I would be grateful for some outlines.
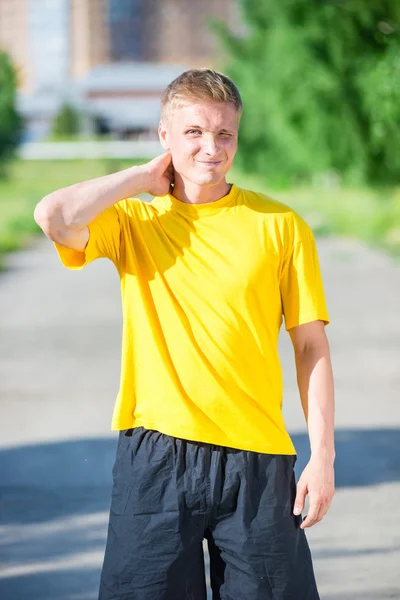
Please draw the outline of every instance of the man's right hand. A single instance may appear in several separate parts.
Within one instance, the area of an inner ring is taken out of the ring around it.
[[[174,171],[171,154],[169,151],[155,158],[142,167],[146,169],[148,180],[147,192],[153,196],[163,196],[167,194],[171,191],[171,186],[174,182]]]

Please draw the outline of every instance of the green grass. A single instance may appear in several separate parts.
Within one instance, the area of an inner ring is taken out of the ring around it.
[[[230,179],[243,187],[266,193],[276,199],[289,205],[307,220],[317,235],[337,234],[361,239],[372,245],[383,248],[400,257],[400,188],[383,190],[359,189],[342,189],[300,188],[293,190],[274,190],[269,188],[267,182],[258,176],[244,175],[235,171]],[[33,209],[42,197],[55,190],[75,183],[124,169],[134,163],[127,160],[79,160],[75,161],[17,161],[10,167],[8,180],[0,180],[0,268],[2,259],[6,253],[27,245],[39,230],[33,219]]]

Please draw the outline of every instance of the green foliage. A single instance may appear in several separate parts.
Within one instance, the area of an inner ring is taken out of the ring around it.
[[[382,170],[382,175],[389,178],[393,175],[400,175],[400,131],[399,127],[400,121],[400,48],[393,44],[381,58],[365,66],[360,75],[359,80],[360,87],[363,92],[362,98],[364,111],[368,116],[370,124],[370,147],[372,155],[378,160]]]
[[[80,133],[81,126],[79,112],[74,107],[67,103],[64,103],[61,107],[59,112],[54,119],[52,126],[52,134],[54,137],[73,136]]]
[[[334,170],[353,183],[364,181],[395,181],[399,175],[398,141],[400,133],[393,131],[399,120],[400,103],[399,50],[400,3],[395,0],[281,0],[239,0],[245,28],[245,34],[234,34],[220,23],[214,26],[229,57],[225,70],[237,84],[243,96],[244,110],[241,124],[238,163],[241,168],[263,174],[274,180],[277,175],[291,183],[309,179],[316,174]]]
[[[5,169],[8,162],[12,156],[18,144],[22,130],[22,120],[16,109],[16,73],[9,57],[5,52],[0,51],[0,175],[5,175]]]

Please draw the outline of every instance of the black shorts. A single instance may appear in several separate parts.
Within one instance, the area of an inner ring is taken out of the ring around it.
[[[300,528],[301,518],[292,514],[296,490],[294,471],[296,456],[263,454],[179,439],[141,428],[120,432],[116,461],[113,470],[114,481],[107,543],[100,585],[99,600],[206,600],[206,581],[202,539],[207,538],[210,558],[210,577],[214,600],[319,600],[310,553],[304,530]]]

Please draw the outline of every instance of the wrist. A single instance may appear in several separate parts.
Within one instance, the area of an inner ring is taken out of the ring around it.
[[[125,190],[124,197],[132,196],[133,197],[148,191],[149,183],[150,179],[144,165],[134,165],[125,170],[123,178],[121,182]]]
[[[151,188],[152,176],[149,168],[147,163],[142,165],[137,165],[132,167],[135,181],[135,186],[139,189],[135,194],[142,193],[149,193]]]
[[[317,460],[321,461],[322,460],[333,464],[335,460],[336,456],[336,454],[334,448],[320,447],[318,448],[312,448],[311,451],[311,459],[313,460]]]

